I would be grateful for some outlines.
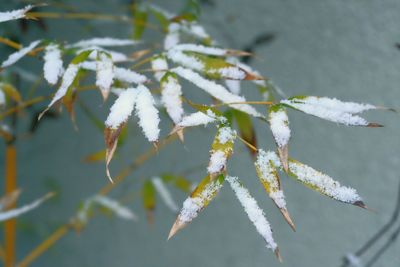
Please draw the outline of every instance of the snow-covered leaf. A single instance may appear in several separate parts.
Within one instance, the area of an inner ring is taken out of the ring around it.
[[[108,178],[112,181],[108,166],[114,154],[116,148],[119,135],[126,122],[131,115],[135,107],[137,100],[138,91],[134,88],[128,88],[120,94],[110,109],[110,112],[105,122],[106,127],[104,131],[104,135],[106,147],[106,169]]]
[[[17,217],[30,211],[38,207],[44,202],[54,195],[53,193],[50,193],[36,200],[31,203],[21,207],[14,209],[2,212],[0,212],[0,222],[4,221]]]
[[[114,70],[115,79],[120,81],[122,82],[131,83],[140,84],[144,83],[148,81],[147,77],[143,75],[129,69],[119,67],[115,67]]]
[[[295,226],[293,222],[287,209],[286,204],[285,197],[281,188],[280,180],[276,166],[277,161],[279,166],[279,160],[274,152],[266,152],[263,150],[259,149],[257,159],[255,163],[256,171],[261,183],[268,194],[280,211],[289,225],[295,230]]]
[[[175,73],[167,72],[163,77],[160,82],[161,88],[161,100],[169,116],[175,124],[179,123],[182,119],[184,112],[182,105],[182,100],[181,98],[182,94],[182,90],[177,77]]]
[[[233,103],[228,106],[244,112],[250,115],[257,117],[264,118],[258,111],[251,106],[247,104],[232,104],[235,103],[241,103],[246,102],[246,99],[243,97],[235,95],[230,92],[223,86],[212,81],[208,80],[201,76],[197,73],[189,69],[188,69],[182,67],[178,67],[171,70],[183,78],[189,81],[197,86],[212,96],[224,103]]]
[[[376,127],[380,127],[381,125],[374,123],[369,123],[363,118],[357,115],[354,115],[368,110],[377,109],[378,107],[368,104],[363,104],[351,102],[344,102],[333,98],[309,96],[299,96],[297,97],[293,97],[286,100],[282,100],[281,103],[292,108],[299,110],[303,112],[323,119],[342,124],[349,126],[359,126]]]
[[[157,81],[161,81],[162,78],[165,74],[168,69],[168,64],[166,60],[165,56],[161,55],[154,57],[152,61],[151,62],[151,66],[154,73],[154,77],[155,77]]]
[[[68,66],[63,75],[61,84],[47,108],[39,115],[39,119],[43,116],[46,111],[50,109],[52,105],[65,96],[68,90],[73,83],[77,75],[80,68],[80,64],[86,60],[89,56],[92,51],[90,50],[86,50],[74,57]]]
[[[121,39],[106,37],[98,37],[86,40],[82,40],[69,46],[66,47],[71,48],[87,48],[95,46],[102,47],[106,47],[125,46],[129,46],[137,44],[137,42],[133,40],[127,39]]]
[[[159,177],[152,177],[151,181],[153,184],[156,191],[159,195],[161,199],[170,210],[175,213],[179,211],[179,209],[176,203],[173,198],[171,193],[166,186],[163,180]]]
[[[24,7],[24,8],[16,10],[1,12],[0,13],[0,23],[3,22],[7,21],[20,19],[22,18],[26,18],[26,13],[35,7],[32,5],[28,5]]]
[[[289,126],[289,121],[286,110],[285,106],[278,104],[276,104],[269,107],[269,114],[268,118],[271,130],[275,141],[278,147],[279,156],[282,163],[283,167],[286,172],[288,171],[288,145],[291,133]]]
[[[180,25],[177,23],[170,23],[168,26],[168,32],[164,40],[164,49],[167,50],[168,50],[176,46],[180,41]]]
[[[139,85],[137,88],[136,113],[136,114],[139,119],[139,124],[144,134],[149,141],[154,143],[158,141],[160,131],[159,126],[160,119],[157,108],[155,106],[155,101],[148,88],[143,85]]]
[[[199,212],[208,206],[212,199],[214,199],[217,194],[222,186],[224,180],[224,176],[220,175],[216,178],[212,179],[210,175],[205,177],[187,199],[184,201],[183,206],[175,222],[170,231],[168,238],[169,239],[188,224],[195,218],[198,216]]]
[[[227,161],[232,154],[233,150],[234,142],[236,137],[236,133],[231,127],[227,126],[221,126],[219,128],[211,148],[210,155],[210,159],[209,164],[207,170],[212,179],[221,174],[226,172],[226,167]]]
[[[43,71],[44,69],[44,76],[48,83],[53,85],[57,83],[59,77],[61,77],[63,73],[63,67],[62,54],[60,48],[58,44],[50,43],[52,44],[47,45],[45,49]]]
[[[258,205],[256,201],[250,194],[248,190],[242,185],[237,177],[228,176],[226,178],[235,194],[248,216],[250,220],[254,225],[259,234],[262,236],[266,243],[266,247],[274,251],[278,259],[281,260],[278,247],[272,235],[272,230],[270,225],[265,216],[264,212]]]
[[[111,56],[105,52],[99,51],[98,51],[96,63],[96,86],[98,86],[101,92],[104,101],[108,98],[110,91],[112,83],[113,85],[114,75],[114,65]]]
[[[22,47],[17,51],[13,53],[4,61],[0,67],[1,68],[5,68],[10,66],[11,65],[12,65],[18,61],[22,58],[29,53],[41,43],[41,40],[36,40],[28,45],[27,47]]]
[[[172,48],[175,50],[195,52],[206,55],[217,56],[245,56],[250,54],[248,52],[236,50],[219,48],[200,45],[194,44],[178,44],[180,45],[176,45]]]
[[[178,49],[172,49],[168,51],[168,57],[176,63],[188,68],[198,71],[202,73],[211,79],[220,79],[247,80],[256,80],[263,79],[261,76],[255,75],[237,66],[226,61],[225,59],[201,54],[202,53],[182,51]]]

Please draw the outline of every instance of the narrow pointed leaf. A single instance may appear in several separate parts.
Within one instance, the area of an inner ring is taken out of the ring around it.
[[[56,44],[52,43],[48,45],[47,45],[45,49],[43,70],[45,79],[46,79],[49,84],[54,85],[57,83],[58,79],[62,76],[63,72],[63,68],[62,53],[60,47]]]
[[[152,177],[151,181],[156,191],[164,203],[172,212],[176,213],[180,210],[179,209],[176,203],[173,198],[171,193],[168,189],[163,181],[160,177]]]
[[[0,13],[0,23],[3,22],[7,21],[20,19],[22,18],[26,18],[26,13],[30,11],[31,9],[35,7],[36,6],[30,5],[28,5],[24,7],[24,8],[16,10],[1,12]]]
[[[12,65],[18,61],[22,58],[29,53],[41,43],[41,40],[36,40],[28,45],[27,47],[23,47],[9,56],[2,64],[0,67],[1,68],[5,68],[10,66],[11,65]]]
[[[141,7],[137,5],[134,7],[133,18],[133,23],[134,29],[133,36],[134,40],[139,40],[141,39],[146,27],[146,26],[148,15],[147,11],[141,8]]]
[[[277,104],[273,105],[269,108],[269,114],[268,118],[270,127],[271,130],[276,143],[278,147],[279,157],[282,163],[283,167],[286,172],[288,171],[288,144],[290,139],[291,133],[289,126],[289,120],[286,111],[285,106]]]
[[[280,180],[276,166],[275,165],[277,161],[280,165],[279,160],[274,152],[266,152],[260,149],[258,153],[257,159],[255,163],[256,171],[262,185],[269,196],[273,201],[280,211],[289,225],[295,230],[295,226],[290,216],[286,206],[285,196],[282,190]]]
[[[146,138],[151,142],[157,142],[158,140],[160,131],[159,126],[160,119],[158,110],[155,106],[155,101],[148,88],[143,85],[139,85],[137,88],[136,113],[136,115],[139,119],[139,124]]]
[[[0,82],[0,92],[4,94],[4,96],[12,100],[17,103],[21,102],[22,99],[20,94],[18,90],[13,85],[8,83],[4,83]],[[2,102],[1,100],[0,103]]]
[[[248,190],[242,185],[237,177],[228,176],[226,179],[229,183],[236,196],[247,214],[250,220],[254,225],[259,234],[262,236],[266,243],[266,247],[274,251],[278,258],[280,260],[279,250],[277,244],[276,244],[272,235],[272,230],[269,223],[266,218],[264,212],[258,205],[256,201],[250,194]]]
[[[208,206],[212,199],[214,199],[217,194],[222,186],[225,176],[221,175],[215,179],[212,179],[209,175],[204,178],[188,198],[184,201],[183,206],[174,224],[171,229],[168,238],[169,239],[188,224],[195,218],[198,216],[199,212],[206,208]]]
[[[96,86],[98,86],[101,92],[104,102],[108,98],[114,78],[114,65],[111,56],[104,52],[100,51],[97,53],[96,68]]]
[[[144,182],[142,190],[142,198],[143,206],[146,211],[148,220],[149,223],[153,223],[154,211],[154,210],[156,206],[156,202],[155,187],[151,180],[148,180]]]
[[[179,123],[182,119],[184,112],[182,105],[182,89],[177,77],[175,73],[167,72],[163,77],[160,82],[161,88],[161,98],[163,105],[164,105],[169,116],[175,124]]]
[[[249,115],[243,112],[236,110],[232,110],[232,112],[234,119],[235,119],[238,126],[240,137],[250,144],[255,147],[257,147],[257,141],[255,129],[251,119]],[[251,155],[255,156],[256,152],[252,149],[248,148]]]

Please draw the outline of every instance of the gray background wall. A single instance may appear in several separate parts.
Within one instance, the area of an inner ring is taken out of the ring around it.
[[[366,115],[371,121],[379,121],[387,127],[379,129],[348,128],[290,111],[291,126],[293,133],[290,150],[293,157],[330,175],[345,184],[356,188],[375,213],[338,203],[317,194],[282,176],[289,209],[297,227],[297,232],[293,233],[260,187],[245,147],[239,145],[229,167],[231,174],[241,177],[265,211],[273,227],[276,240],[279,244],[284,261],[281,265],[266,248],[229,188],[225,187],[215,201],[189,226],[170,241],[166,242],[167,233],[175,218],[161,203],[155,212],[155,225],[147,225],[139,197],[135,197],[131,207],[140,215],[140,222],[132,223],[97,216],[80,235],[71,232],[32,266],[208,266],[228,266],[232,267],[255,266],[309,267],[314,266],[336,267],[340,265],[342,256],[357,249],[389,219],[393,210],[399,181],[399,116],[393,113],[371,112]],[[211,5],[204,5],[202,19],[204,25],[221,44],[235,48],[242,48],[260,33],[273,32],[277,37],[270,44],[257,48],[253,65],[265,75],[273,79],[289,96],[301,94],[326,96],[399,108],[400,52],[394,46],[399,40],[400,2],[395,0],[368,1],[352,0],[302,0],[272,0],[256,1],[220,0]],[[83,116],[78,115],[79,132],[75,133],[65,112],[60,120],[44,122],[35,136],[18,141],[19,184],[25,190],[20,204],[53,188],[62,188],[58,199],[21,218],[18,239],[18,254],[20,258],[61,223],[66,221],[74,212],[80,200],[94,193],[107,182],[102,164],[86,165],[80,161],[87,154],[103,147],[102,135]],[[111,194],[116,197],[128,191],[137,192],[143,177],[166,171],[179,172],[207,161],[212,129],[199,129],[187,133],[185,147],[177,143],[160,152],[156,158],[128,177],[124,185]],[[76,40],[88,37],[84,30],[100,26],[99,35],[126,36],[130,31],[129,27],[100,22],[85,24],[85,29],[79,29],[81,22],[49,21],[49,36],[55,35],[61,40]],[[136,127],[130,127],[130,141],[120,152],[112,167],[115,172],[149,147]],[[114,1],[86,1],[80,4],[80,10],[123,13],[122,7],[115,7]],[[375,266],[392,267],[400,265],[398,240]],[[102,107],[100,97],[87,94],[84,98],[101,117],[105,118],[108,105]],[[260,146],[272,149],[273,143],[266,126],[260,125],[257,130]],[[161,6],[174,9],[181,1],[160,1]],[[32,33],[23,37],[27,43],[41,32],[35,28]],[[190,179],[198,181],[206,171],[201,170],[190,175]],[[174,197],[181,203],[186,197],[179,192]],[[251,99],[256,95],[247,88],[245,94]],[[0,156],[0,169],[4,168],[3,152]],[[162,134],[167,134],[169,125],[165,122]],[[1,2],[0,7],[10,7],[12,3]],[[10,31],[14,25],[7,25],[5,31]],[[26,130],[25,120],[19,126]],[[196,90],[187,88],[189,95]],[[75,4],[79,1],[68,1]]]

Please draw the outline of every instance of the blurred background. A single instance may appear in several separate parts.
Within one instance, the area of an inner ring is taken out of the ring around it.
[[[199,181],[204,175],[214,131],[211,127],[187,131],[184,145],[176,141],[163,149],[151,160],[141,166],[111,192],[112,197],[130,196],[129,206],[140,218],[135,223],[97,215],[79,234],[72,231],[34,262],[32,266],[143,266],[241,267],[245,266],[318,267],[342,267],[344,255],[357,251],[390,220],[396,207],[399,184],[400,149],[400,116],[390,112],[372,112],[365,115],[369,120],[383,123],[384,128],[373,129],[341,126],[302,114],[290,111],[289,115],[292,134],[290,153],[292,157],[328,174],[344,184],[356,188],[372,211],[368,211],[333,201],[310,190],[283,175],[282,180],[290,213],[297,227],[297,232],[292,232],[259,184],[248,151],[239,143],[228,167],[230,174],[240,177],[264,210],[271,224],[284,261],[279,263],[265,245],[228,187],[223,188],[218,197],[187,227],[167,242],[168,232],[176,217],[158,200],[154,215],[154,223],[149,224],[138,193],[145,178],[167,172],[186,175],[191,181]],[[203,0],[201,4],[201,24],[224,47],[250,50],[256,55],[248,62],[283,89],[287,96],[308,95],[335,97],[339,99],[399,108],[400,90],[400,51],[395,45],[400,42],[400,2],[396,0],[367,1],[353,0],[255,0],[251,1],[231,0]],[[81,107],[76,107],[76,120],[80,131],[75,131],[66,111],[52,119],[42,120],[33,134],[26,134],[17,140],[18,184],[24,191],[18,203],[25,203],[49,191],[55,191],[58,195],[38,209],[19,218],[17,225],[17,258],[21,259],[58,227],[69,220],[83,199],[94,194],[107,183],[103,163],[84,164],[83,159],[88,155],[105,147],[102,132],[91,124]],[[34,21],[27,21],[28,31],[22,31],[18,21],[0,24],[0,35],[26,44],[39,38],[54,39],[71,42],[96,37],[127,38],[133,30],[130,24],[106,21],[43,19],[44,26]],[[399,219],[360,259],[365,263],[375,259],[369,266],[384,267],[400,266],[400,239],[386,244],[400,224]],[[129,15],[129,1],[113,0],[60,1],[51,2],[61,7],[66,12],[91,12]],[[116,173],[152,146],[143,137],[135,122],[130,121],[126,142],[113,161],[111,168]],[[103,121],[106,117],[112,100],[103,105],[100,95],[89,92],[81,96],[86,105]],[[259,147],[273,150],[274,144],[267,126],[257,122],[257,136]],[[31,115],[41,111],[46,103],[41,103],[28,111],[18,122],[18,130],[23,133],[32,128]],[[36,59],[25,59],[16,65],[28,72],[40,73],[41,63]],[[185,5],[183,0],[153,1],[172,12]],[[2,0],[0,4],[0,11],[14,9],[27,2]],[[184,92],[200,101],[208,99],[193,88],[184,88]],[[243,93],[250,100],[257,100],[257,92],[244,86]],[[172,188],[176,202],[181,203],[188,195]],[[0,45],[0,62],[14,50]],[[145,34],[147,40],[161,40],[160,35],[148,30]],[[162,126],[162,135],[167,135],[171,126],[165,119]],[[54,88],[42,87],[37,93],[49,94]],[[4,170],[4,152],[0,156],[0,171]],[[29,82],[21,81],[21,91],[27,90]],[[5,144],[0,142],[0,150],[5,151]]]

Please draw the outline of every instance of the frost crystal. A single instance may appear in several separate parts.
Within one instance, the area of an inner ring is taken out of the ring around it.
[[[161,84],[162,90],[161,94],[161,98],[162,102],[166,109],[168,114],[174,123],[176,124],[180,122],[184,113],[182,106],[182,102],[181,98],[182,94],[181,86],[178,82],[176,78],[172,76],[167,76],[165,81],[163,80]]]
[[[54,44],[49,44],[51,45],[46,46],[45,50],[44,59],[44,76],[47,81],[51,84],[53,85],[57,83],[59,77],[61,77],[63,72],[63,64],[61,56],[61,52],[58,45]]]
[[[231,93],[223,86],[212,81],[206,79],[201,76],[197,73],[189,69],[184,68],[178,67],[171,70],[185,79],[191,82],[203,90],[224,103],[231,103],[246,102],[246,99],[243,97],[235,95]],[[256,111],[253,107],[247,104],[230,104],[231,107],[239,110],[256,117],[264,117],[260,113]]]
[[[0,23],[2,22],[19,19],[24,18],[26,13],[34,7],[35,6],[29,5],[28,5],[24,7],[24,8],[16,10],[3,12],[0,12]]]
[[[215,174],[221,172],[225,167],[227,162],[227,158],[224,152],[225,151],[218,150],[213,152],[212,153],[210,157],[210,161],[209,165],[207,169],[209,174]]]
[[[2,63],[1,68],[4,68],[9,66],[17,62],[18,61],[27,54],[33,50],[36,46],[40,44],[41,40],[36,40],[28,45],[27,47],[22,48],[16,52],[12,53],[14,54],[9,55],[8,59],[7,59]]]
[[[116,129],[123,123],[127,121],[133,110],[135,105],[137,95],[137,91],[133,88],[128,88],[120,93],[119,97],[117,99],[110,109],[110,112],[105,123],[106,126],[111,128]]]
[[[169,190],[166,187],[163,181],[158,177],[153,177],[152,180],[152,182],[156,190],[159,194],[161,198],[167,207],[173,212],[178,212],[179,210],[178,206],[177,205],[173,199],[171,194]]]
[[[235,193],[238,199],[248,216],[250,220],[255,226],[259,234],[263,237],[266,242],[266,247],[274,251],[277,249],[277,245],[274,240],[272,235],[272,231],[269,223],[265,217],[263,210],[259,207],[256,201],[250,194],[247,189],[242,186],[239,181],[237,177],[228,176],[226,179],[230,184],[231,187]]]
[[[279,147],[282,147],[288,144],[290,138],[291,132],[289,126],[289,122],[288,117],[285,110],[281,108],[277,110],[272,110],[269,115],[269,121],[271,130],[273,135],[276,142]]]
[[[155,142],[158,140],[160,131],[159,126],[160,121],[158,111],[155,106],[155,102],[149,90],[143,85],[139,85],[137,88],[138,92],[137,95],[136,110],[136,114],[139,118],[139,123],[147,139],[151,142]]]

